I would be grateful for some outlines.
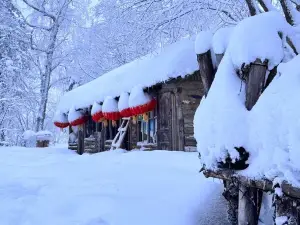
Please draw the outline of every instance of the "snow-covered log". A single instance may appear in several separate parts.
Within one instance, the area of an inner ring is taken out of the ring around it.
[[[195,43],[195,51],[197,55],[197,59],[199,67],[199,69],[201,77],[204,87],[206,95],[207,95],[214,78],[214,70],[213,66],[211,49],[212,41],[213,36],[211,32],[207,31],[202,31],[197,35]]]
[[[254,63],[251,64],[248,79],[247,77],[246,90],[246,100],[245,105],[248,110],[251,110],[252,108],[256,103],[259,97],[262,93],[263,92],[266,78],[267,68],[267,62],[263,62],[262,63],[260,59],[256,59]]]

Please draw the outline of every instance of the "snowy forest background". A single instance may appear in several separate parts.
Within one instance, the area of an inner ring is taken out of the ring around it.
[[[199,31],[209,29],[214,31],[222,27],[234,25],[247,16],[271,10],[277,10],[283,13],[289,23],[296,26],[299,20],[298,15],[300,8],[300,0],[164,0],[1,0],[0,6],[0,141],[12,145],[20,145],[22,133],[27,130],[46,130],[55,131],[52,120],[58,100],[63,93],[94,79],[106,72],[163,46],[177,41],[184,37],[196,35]],[[58,142],[60,137],[55,137]]]

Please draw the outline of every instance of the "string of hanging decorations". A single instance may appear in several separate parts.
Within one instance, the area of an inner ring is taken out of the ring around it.
[[[120,113],[118,109],[118,103],[116,99],[110,96],[109,96],[107,97],[106,97],[103,103],[102,108],[103,114],[106,119],[112,121],[112,126],[114,127],[118,126],[117,125],[116,121],[120,119],[121,117]]]
[[[76,110],[75,107],[72,107],[69,112],[68,117],[69,124],[72,126],[79,126],[80,129],[84,123],[85,124],[87,122],[88,118],[85,114],[83,110]]]
[[[54,125],[57,127],[62,129],[65,128],[69,126],[69,122],[66,114],[63,113],[59,111],[55,114],[54,119]]]
[[[156,106],[157,102],[156,99],[151,96],[147,93],[145,93],[142,86],[137,86],[132,89],[132,90],[129,97],[129,104],[131,111],[134,116],[133,121],[137,120],[136,119],[136,116],[141,115],[143,115],[143,119],[144,121],[148,121],[148,112],[150,112],[154,110]]]
[[[96,102],[92,105],[91,114],[92,120],[96,122],[102,122],[105,128],[108,124],[108,120],[111,120],[114,127],[118,124],[115,122],[122,118],[131,117],[133,118],[133,122],[136,123],[138,115],[142,115],[144,121],[149,121],[148,113],[154,110],[157,103],[156,99],[144,91],[142,86],[136,86],[131,90],[130,94],[127,92],[123,92],[120,96],[118,101],[114,98],[109,96],[105,98],[102,105]],[[68,117],[66,114],[59,112],[55,115],[54,122],[55,126],[61,128],[65,128],[69,126],[79,126],[79,128],[88,121],[88,117],[85,114],[85,110],[77,110],[73,107],[69,110]]]

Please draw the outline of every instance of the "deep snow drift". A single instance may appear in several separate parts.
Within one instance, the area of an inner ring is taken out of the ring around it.
[[[80,156],[69,150],[61,148],[48,148],[44,149],[28,148],[4,148],[0,148],[1,155],[0,160],[0,211],[1,225],[130,225],[191,225],[228,224],[226,220],[226,208],[222,195],[222,186],[219,181],[215,181],[204,178],[198,171],[199,167],[199,161],[196,153],[174,152],[161,151],[145,152],[138,151],[126,152],[119,150],[91,155]]]

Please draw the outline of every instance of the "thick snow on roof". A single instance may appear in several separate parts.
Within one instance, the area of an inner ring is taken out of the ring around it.
[[[155,53],[153,53],[117,68],[88,83],[81,86],[65,94],[61,99],[58,105],[58,109],[64,112],[68,112],[73,105],[76,109],[87,107],[95,102],[102,102],[106,96],[110,96],[114,97],[118,96],[124,91],[129,92],[134,86],[139,85],[146,87],[151,86],[159,82],[165,81],[172,77],[185,76],[194,72],[198,69],[198,66],[194,50],[194,38],[189,39],[184,39],[169,46]]]

